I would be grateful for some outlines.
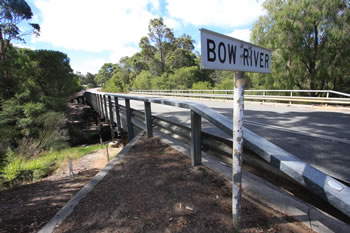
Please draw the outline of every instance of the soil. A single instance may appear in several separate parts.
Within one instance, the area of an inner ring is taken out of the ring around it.
[[[82,199],[71,215],[59,226],[55,229],[55,233],[62,232],[229,232],[233,232],[231,206],[231,183],[223,177],[203,166],[192,167],[189,158],[163,143],[157,138],[147,139],[143,137],[95,188],[92,192]],[[313,232],[290,217],[274,215],[272,210],[242,198],[241,232]]]
[[[73,171],[75,175],[70,178],[67,171],[67,163],[63,163],[61,167],[51,176],[43,180],[0,192],[0,233],[8,233],[37,232],[43,226],[70,200],[99,170],[104,167],[107,162],[106,149],[101,149],[96,152],[85,156],[78,160],[73,161]],[[110,155],[118,153],[122,148],[109,148]]]

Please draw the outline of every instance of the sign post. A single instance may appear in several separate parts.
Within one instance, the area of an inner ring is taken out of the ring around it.
[[[201,29],[201,69],[224,70],[229,70],[234,71],[234,88],[233,111],[233,142],[232,165],[232,210],[234,227],[236,232],[239,232],[239,219],[241,206],[242,188],[242,172],[243,138],[244,103],[244,72],[271,73],[271,51],[267,49],[233,38],[204,29]]]

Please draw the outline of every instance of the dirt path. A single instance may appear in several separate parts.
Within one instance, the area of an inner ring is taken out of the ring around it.
[[[92,170],[101,170],[107,163],[107,153],[106,149],[101,149],[93,153],[87,155],[79,159],[72,162],[73,172],[76,176],[87,171]],[[47,178],[45,179],[48,180],[57,180],[61,179],[66,178],[69,176],[68,167],[68,160],[66,160],[61,164],[60,168],[58,168],[54,174]],[[113,147],[109,147],[108,151],[110,156],[119,153],[119,152],[122,148],[121,147],[115,148]]]
[[[231,193],[230,182],[212,171],[202,166],[192,167],[189,158],[163,143],[157,138],[148,139],[142,138],[95,188],[92,192],[82,199],[74,211],[54,232],[58,233],[63,232],[150,232],[232,232]],[[287,216],[278,217],[269,211],[265,210],[243,198],[241,219],[242,227],[241,232],[313,232]]]
[[[0,233],[7,233],[36,232],[44,225],[71,199],[100,169],[104,167],[107,162],[106,153],[105,149],[101,149],[96,152],[85,156],[73,162],[73,168],[75,175],[72,179],[68,177],[67,163],[63,163],[61,167],[51,176],[43,180],[0,192]],[[122,148],[109,148],[110,155],[118,153]]]

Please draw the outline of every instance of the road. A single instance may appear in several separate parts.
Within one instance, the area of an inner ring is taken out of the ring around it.
[[[350,183],[350,112],[334,112],[327,110],[313,109],[309,107],[297,106],[292,106],[277,104],[267,104],[253,103],[245,102],[245,118],[244,125],[245,127],[305,161],[323,172],[343,181]],[[156,104],[152,104],[152,114],[180,123],[190,126],[190,114],[189,110]],[[232,106],[232,102],[227,101],[186,99],[186,101],[198,102],[206,105],[221,113],[231,119],[233,114]],[[203,131],[227,138],[233,138],[204,120],[202,124]],[[131,101],[131,107],[136,109],[143,110],[143,103],[135,101]]]

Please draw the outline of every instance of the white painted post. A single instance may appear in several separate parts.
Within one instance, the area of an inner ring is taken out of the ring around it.
[[[73,172],[72,161],[70,157],[68,157],[68,163],[69,177],[72,177],[73,176]]]
[[[266,99],[264,99],[266,95],[266,91],[264,91],[263,94],[264,98],[263,96],[263,101],[262,101],[264,104],[265,100]]]
[[[235,72],[234,77],[234,86],[233,123],[233,144],[232,167],[232,205],[233,221],[234,227],[236,232],[239,232],[241,202],[242,190],[242,184],[241,186],[242,178],[242,169],[243,141],[243,130],[244,108],[244,72]]]
[[[294,96],[293,95],[293,92],[291,90],[290,97]],[[292,104],[292,101],[290,101],[289,104]]]
[[[106,150],[107,162],[111,161],[110,160],[108,148],[109,146],[107,142],[106,144]]]

